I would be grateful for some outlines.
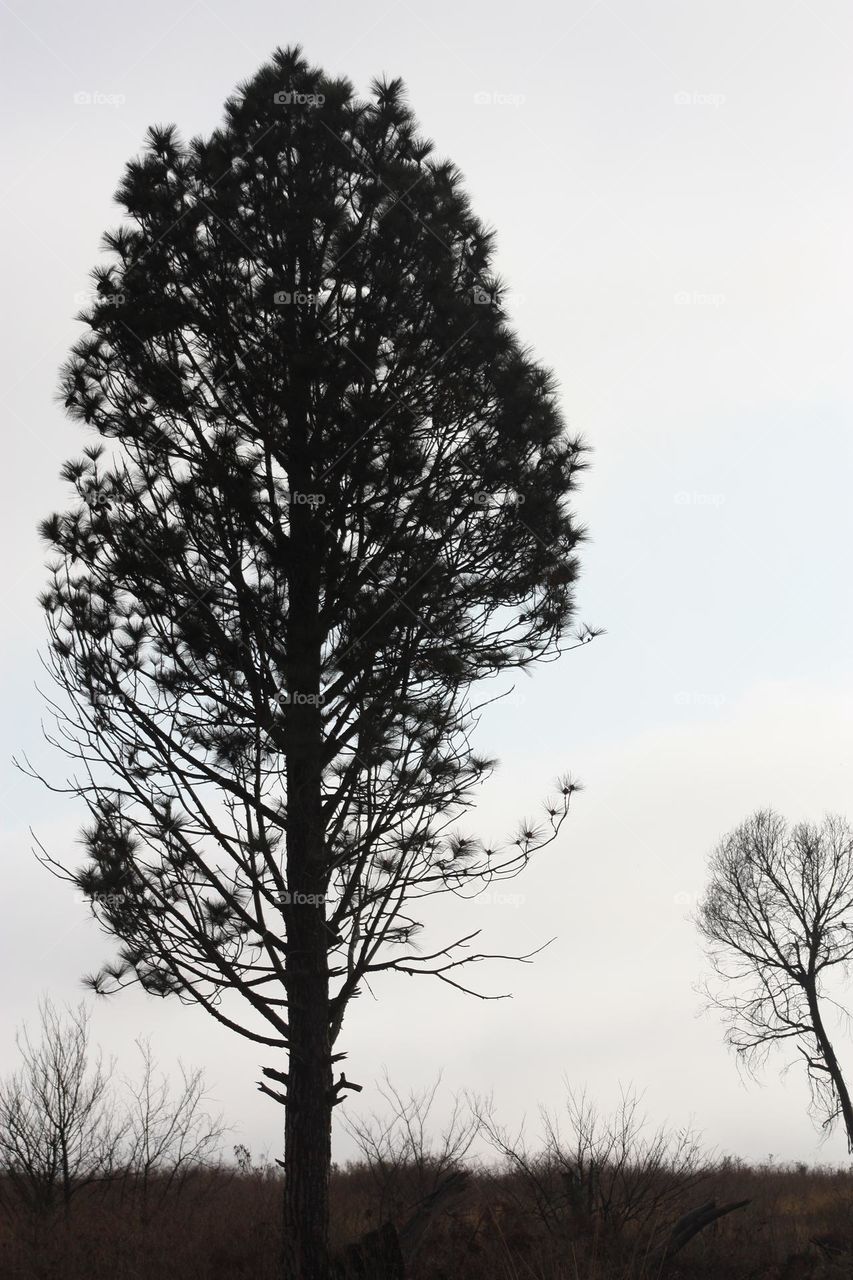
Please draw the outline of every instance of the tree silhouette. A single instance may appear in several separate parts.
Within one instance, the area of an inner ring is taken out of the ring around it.
[[[806,1066],[814,1110],[828,1130],[841,1117],[849,1150],[853,1152],[853,1104],[825,1022],[826,1008],[834,1005],[825,988],[834,971],[846,972],[853,958],[853,933],[848,922],[853,908],[853,832],[843,819],[828,816],[820,826],[802,823],[789,827],[779,815],[769,810],[756,813],[721,842],[711,859],[711,878],[696,919],[721,985],[711,996],[712,1003],[724,1012],[728,1023],[727,1040],[748,1067],[761,1063],[774,1043],[795,1044]]]
[[[595,633],[573,627],[579,527],[567,505],[586,452],[564,429],[552,376],[527,354],[509,328],[491,265],[494,239],[470,210],[457,170],[418,135],[399,80],[374,84],[367,99],[282,49],[226,104],[224,125],[208,138],[181,142],[174,126],[151,128],[143,156],[129,164],[117,195],[127,217],[104,241],[112,259],[93,273],[98,293],[61,379],[64,407],[101,437],[65,468],[73,505],[42,524],[55,555],[44,603],[50,625],[49,665],[60,688],[51,738],[77,762],[67,789],[87,802],[86,865],[70,870],[44,857],[88,894],[98,920],[121,941],[118,958],[90,981],[100,993],[138,981],[147,991],[197,1002],[227,1027],[288,1058],[265,1068],[262,1090],[285,1104],[285,1274],[295,1280],[325,1280],[329,1266],[326,1249],[331,1110],[351,1082],[332,1079],[344,1014],[366,978],[376,972],[428,973],[468,991],[462,968],[485,957],[468,936],[422,948],[416,899],[515,874],[560,828],[576,785],[564,779],[540,823],[524,823],[513,845],[491,849],[456,825],[494,764],[473,749],[478,683],[580,644]]]
[[[0,1083],[0,1195],[23,1206],[37,1218],[50,1218],[60,1204],[67,1217],[73,1197],[86,1186],[112,1178],[122,1168],[128,1124],[110,1091],[115,1062],[105,1062],[100,1051],[90,1052],[90,1014],[84,1005],[61,1011],[47,997],[39,1002],[39,1039],[25,1025],[16,1037],[20,1066]]]

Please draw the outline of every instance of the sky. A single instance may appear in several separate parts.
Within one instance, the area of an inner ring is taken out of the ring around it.
[[[84,997],[79,977],[112,953],[82,902],[33,859],[31,830],[53,855],[73,861],[81,808],[16,772],[13,753],[60,778],[63,763],[42,740],[43,551],[35,526],[64,500],[58,469],[85,441],[54,401],[57,369],[74,340],[103,230],[119,221],[111,196],[151,123],[176,122],[185,138],[217,127],[225,97],[279,46],[300,43],[310,61],[366,90],[374,75],[402,76],[424,133],[462,169],[475,212],[497,231],[497,265],[518,334],[557,375],[566,421],[594,450],[575,508],[590,530],[578,594],[578,619],[607,629],[593,644],[525,677],[481,721],[478,744],[502,763],[483,791],[476,821],[485,835],[510,834],[566,769],[586,784],[558,841],[491,899],[436,910],[434,938],[479,927],[490,950],[524,952],[554,939],[532,964],[477,971],[481,991],[513,998],[481,1002],[424,979],[385,978],[353,1006],[343,1033],[348,1078],[366,1085],[352,1111],[384,1110],[376,1085],[384,1070],[403,1091],[441,1079],[439,1114],[461,1090],[493,1093],[498,1115],[536,1140],[540,1105],[558,1111],[568,1087],[613,1110],[621,1086],[635,1086],[652,1124],[695,1125],[709,1149],[754,1159],[842,1161],[841,1136],[822,1141],[807,1116],[805,1083],[776,1056],[757,1082],[744,1081],[696,987],[709,970],[690,916],[704,885],[706,859],[719,838],[758,807],[773,806],[793,821],[852,811],[853,689],[849,584],[853,280],[850,243],[853,10],[842,0],[655,0],[453,0],[299,4],[254,0],[149,0],[144,4],[0,0],[6,165],[2,179],[2,521],[3,559],[0,964],[7,978],[0,1016],[0,1073],[14,1065],[14,1028],[34,1018],[40,994],[75,1003]],[[195,1010],[133,992],[93,1006],[93,1038],[130,1069],[135,1036],[146,1033],[162,1063],[204,1066],[216,1104],[253,1152],[281,1155],[281,1111],[254,1090],[264,1056]],[[334,1148],[340,1160],[355,1152],[339,1125]],[[840,1056],[853,1073],[853,1042],[839,1039]]]

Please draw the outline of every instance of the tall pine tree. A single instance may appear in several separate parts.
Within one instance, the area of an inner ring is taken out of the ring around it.
[[[470,210],[457,170],[419,136],[399,81],[375,83],[367,99],[282,49],[226,104],[224,125],[208,138],[182,142],[173,126],[151,128],[144,154],[129,164],[116,196],[127,217],[104,241],[111,260],[95,270],[96,300],[81,317],[88,327],[62,372],[62,398],[69,415],[90,425],[99,439],[64,467],[73,502],[42,525],[54,553],[45,604],[50,630],[49,661],[58,685],[56,742],[82,766],[67,787],[89,806],[85,865],[62,871],[89,895],[97,918],[120,942],[118,957],[90,981],[102,993],[136,982],[148,991],[192,1001],[271,1052],[262,1088],[285,1105],[284,1267],[286,1280],[326,1280],[331,1112],[350,1082],[333,1077],[347,1005],[372,972],[430,973],[462,989],[473,937],[418,945],[417,898],[514,874],[561,827],[574,786],[565,780],[542,820],[504,848],[488,848],[455,826],[493,765],[471,746],[480,682],[584,642],[592,632],[572,631],[579,528],[567,503],[585,459],[583,445],[565,432],[551,375],[527,354],[509,328],[491,269],[492,236]]]

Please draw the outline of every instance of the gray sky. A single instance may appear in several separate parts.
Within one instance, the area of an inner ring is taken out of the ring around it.
[[[118,220],[111,195],[150,123],[176,121],[185,137],[217,126],[224,98],[281,44],[301,43],[309,59],[365,88],[374,74],[402,75],[424,132],[463,169],[476,212],[498,230],[498,265],[519,334],[559,376],[567,419],[596,450],[577,507],[591,531],[579,597],[581,618],[609,630],[595,645],[518,682],[514,695],[484,718],[479,742],[502,760],[479,809],[483,834],[508,834],[566,768],[587,784],[559,841],[494,901],[439,912],[439,929],[482,927],[494,950],[524,950],[556,938],[533,966],[478,972],[483,991],[513,990],[512,1001],[485,1003],[399,976],[355,1004],[344,1031],[348,1077],[370,1084],[384,1067],[401,1087],[427,1085],[443,1064],[446,1090],[491,1090],[507,1123],[560,1101],[564,1077],[610,1107],[622,1082],[636,1084],[654,1121],[695,1122],[711,1145],[751,1158],[842,1159],[840,1137],[819,1146],[796,1069],[780,1081],[781,1057],[747,1089],[693,987],[706,969],[688,913],[702,887],[705,857],[720,835],[758,806],[773,805],[793,820],[852,810],[853,694],[848,550],[851,539],[851,139],[853,11],[844,1],[561,0],[294,4],[257,0],[119,5],[1,0],[7,162],[3,179],[3,533],[6,552],[0,812],[4,864],[0,964],[8,979],[0,1024],[0,1066],[10,1063],[14,1026],[33,1015],[40,991],[76,1001],[80,974],[111,952],[79,902],[31,859],[29,825],[57,857],[71,855],[80,811],[16,774],[7,759],[22,748],[47,769],[62,767],[40,742],[37,682],[43,554],[34,526],[63,499],[57,470],[84,440],[52,401],[57,368],[80,329],[74,322],[103,231]],[[161,1060],[204,1064],[222,1107],[251,1147],[280,1154],[280,1111],[253,1091],[262,1055],[194,1011],[133,993],[95,1006],[95,1037],[129,1066],[133,1035],[150,1032]],[[840,1045],[853,1071],[853,1043]],[[361,1108],[378,1103],[368,1086]]]

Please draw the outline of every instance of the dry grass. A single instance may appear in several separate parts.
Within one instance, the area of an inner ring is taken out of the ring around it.
[[[49,1222],[31,1219],[5,1196],[0,1224],[0,1275],[6,1280],[234,1280],[273,1280],[278,1249],[280,1181],[279,1172],[223,1169],[195,1173],[181,1191],[151,1205],[146,1219],[132,1190],[117,1184],[81,1190],[66,1222],[60,1213]],[[481,1170],[473,1175],[466,1196],[436,1223],[411,1271],[412,1280],[612,1280],[657,1274],[657,1269],[642,1261],[650,1243],[669,1223],[620,1226],[601,1219],[548,1224],[537,1211],[518,1175]],[[810,1240],[828,1235],[853,1242],[853,1171],[752,1168],[733,1163],[709,1172],[700,1185],[685,1192],[685,1209],[710,1198],[721,1202],[750,1198],[751,1206],[726,1218],[692,1241],[666,1273],[675,1280],[808,1280],[853,1274],[853,1255],[831,1261]],[[422,1190],[423,1171],[402,1170],[393,1187],[381,1187],[365,1164],[336,1171],[333,1181],[334,1238],[340,1244],[372,1228],[383,1215],[404,1217]]]

